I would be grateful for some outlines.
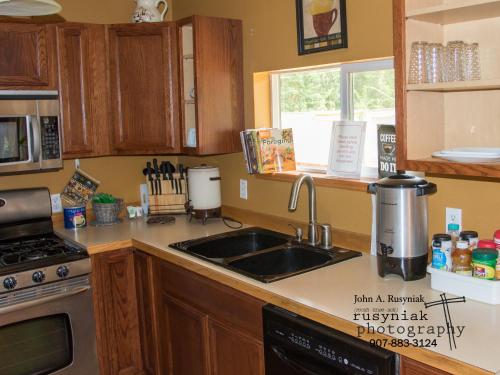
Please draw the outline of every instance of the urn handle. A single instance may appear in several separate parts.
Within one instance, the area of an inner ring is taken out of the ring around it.
[[[163,21],[164,19],[164,17],[168,10],[168,4],[166,0],[157,0],[156,5],[157,9],[161,3],[164,3],[165,6],[163,12],[161,13],[160,20]]]

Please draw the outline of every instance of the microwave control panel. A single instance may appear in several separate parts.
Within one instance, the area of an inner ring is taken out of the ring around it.
[[[42,156],[43,160],[61,159],[60,141],[60,137],[58,120],[58,116],[40,116],[41,132],[41,138]]]

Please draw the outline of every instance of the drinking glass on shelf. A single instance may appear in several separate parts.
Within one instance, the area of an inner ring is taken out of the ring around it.
[[[426,66],[427,82],[431,83],[435,83],[443,81],[444,55],[444,49],[441,43],[430,43],[426,45]]]
[[[452,82],[453,81],[463,81],[464,79],[463,67],[464,47],[464,41],[451,41],[447,43],[446,54],[446,81]]]
[[[480,70],[479,51],[479,47],[478,43],[473,43],[469,44],[465,44],[463,54],[463,68],[464,79],[467,81],[480,80],[481,76]]]
[[[408,78],[408,83],[411,84],[419,83],[423,83],[427,82],[426,59],[426,50],[427,42],[421,41],[412,43],[410,55],[410,62]]]

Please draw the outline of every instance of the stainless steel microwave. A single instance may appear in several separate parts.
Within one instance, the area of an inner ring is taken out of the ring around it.
[[[0,174],[7,174],[33,171],[50,170],[62,168],[61,131],[59,119],[59,103],[57,91],[10,91],[0,90]]]

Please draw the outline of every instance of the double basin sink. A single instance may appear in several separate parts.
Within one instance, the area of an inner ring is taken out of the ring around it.
[[[173,248],[221,266],[236,272],[263,282],[268,283],[350,259],[362,255],[358,252],[339,248],[328,250],[308,245],[302,242],[298,242],[291,236],[257,227],[253,227],[218,235],[171,244],[169,246]]]

